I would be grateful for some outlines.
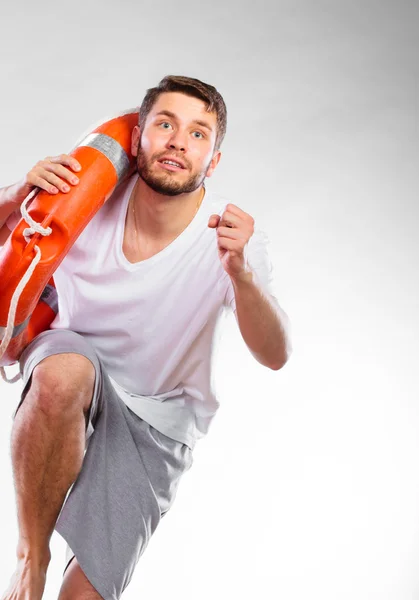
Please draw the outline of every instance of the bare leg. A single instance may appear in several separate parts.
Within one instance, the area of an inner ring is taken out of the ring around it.
[[[91,402],[95,376],[93,366],[87,358],[76,354],[58,354],[44,359],[33,371],[31,387],[15,418],[12,433],[11,450],[17,505],[19,536],[17,551],[18,565],[10,587],[3,600],[41,600],[44,589],[47,569],[51,558],[49,544],[52,533],[67,493],[81,469],[84,454],[86,418]]]
[[[58,600],[103,600],[103,598],[92,585],[87,578],[78,563],[76,558],[73,558],[65,573]]]

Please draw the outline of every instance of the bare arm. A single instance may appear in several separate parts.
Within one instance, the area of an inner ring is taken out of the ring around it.
[[[0,189],[0,246],[3,246],[11,233],[10,228],[6,225],[6,221],[12,213],[18,210],[21,204],[27,195],[25,185],[24,187],[24,182],[19,182]]]
[[[0,246],[4,244],[11,232],[5,223],[11,214],[17,210],[30,192],[36,187],[47,191],[52,194],[56,194],[60,191],[65,193],[69,192],[71,188],[68,184],[77,185],[78,180],[73,171],[79,171],[81,167],[77,160],[68,155],[63,154],[56,157],[49,157],[38,162],[25,177],[24,179],[14,184],[0,189]]]
[[[19,208],[20,205],[23,201],[27,194],[24,194],[23,187],[24,189],[24,182],[20,182],[0,189],[0,229],[1,229],[10,215]]]
[[[235,205],[229,202],[221,216],[216,214],[211,215],[208,224],[209,228],[216,228],[219,256],[224,269],[230,277],[234,291],[236,306],[236,316],[243,339],[254,357],[263,365],[278,371],[287,361],[291,353],[290,329],[288,317],[279,305],[276,299],[263,288],[254,272],[247,263],[244,253],[244,249],[254,232],[254,218]]]
[[[253,355],[261,364],[274,370],[278,370],[283,367],[289,358],[292,351],[290,337],[290,327],[288,317],[279,305],[274,297],[264,291],[257,281],[253,271],[249,271],[240,277],[232,278],[236,304],[236,318],[244,341]]]

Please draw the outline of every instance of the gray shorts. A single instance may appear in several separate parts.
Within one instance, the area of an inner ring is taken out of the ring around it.
[[[96,373],[94,392],[86,434],[86,449],[82,469],[65,502],[55,528],[68,544],[66,567],[75,555],[89,581],[105,600],[117,600],[130,581],[137,562],[161,519],[173,503],[180,478],[192,465],[192,450],[187,446],[164,435],[133,413],[117,395],[93,348],[81,335],[67,330],[50,330],[42,333],[26,348],[19,361],[24,384],[20,406],[29,387],[32,370],[42,360],[51,355],[70,352],[80,354],[88,358],[94,366]]]

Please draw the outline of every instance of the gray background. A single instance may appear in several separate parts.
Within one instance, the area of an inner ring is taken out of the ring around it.
[[[14,182],[46,155],[68,151],[89,125],[140,102],[146,90],[167,74],[186,74],[213,84],[224,94],[230,120],[222,160],[209,186],[254,216],[270,238],[278,299],[293,321],[294,354],[289,364],[277,373],[256,364],[243,343],[233,317],[226,319],[216,362],[217,387],[222,406],[208,437],[197,446],[194,467],[185,477],[176,502],[142,558],[124,598],[208,599],[255,597],[286,600],[411,600],[419,596],[419,541],[418,262],[418,2],[361,1],[171,2],[147,3],[76,0],[70,3],[14,2],[0,7],[1,144],[0,186]],[[0,383],[0,427],[1,509],[0,588],[5,589],[13,570],[16,529],[9,452],[10,418],[21,388]],[[53,559],[44,598],[56,598],[64,556],[62,539],[53,535]]]

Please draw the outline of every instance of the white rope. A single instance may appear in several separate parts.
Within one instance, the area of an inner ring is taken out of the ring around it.
[[[31,227],[24,229],[23,234],[25,240],[28,244],[31,235],[35,233],[39,233],[44,236],[47,236],[51,234],[52,230],[50,227],[44,229],[38,222],[34,221],[27,211],[26,206],[33,198],[39,191],[36,187],[25,199],[21,205],[20,209],[22,216],[25,221]]]
[[[3,340],[0,345],[0,360],[5,353],[13,334],[15,323],[15,317],[18,303],[21,295],[24,289],[31,277],[37,265],[41,259],[41,252],[38,246],[34,245],[35,254],[36,253],[27,270],[18,285],[12,297],[9,310],[6,329]],[[26,242],[28,243],[31,236],[35,233],[39,233],[44,236],[50,235],[52,231],[51,227],[45,228],[31,218],[27,211],[26,206],[39,191],[36,187],[25,199],[21,206],[21,213],[24,220],[30,227],[25,229],[23,233]],[[11,379],[8,380],[4,367],[0,367],[0,372],[3,380],[9,383],[14,383],[21,377],[19,373]]]

